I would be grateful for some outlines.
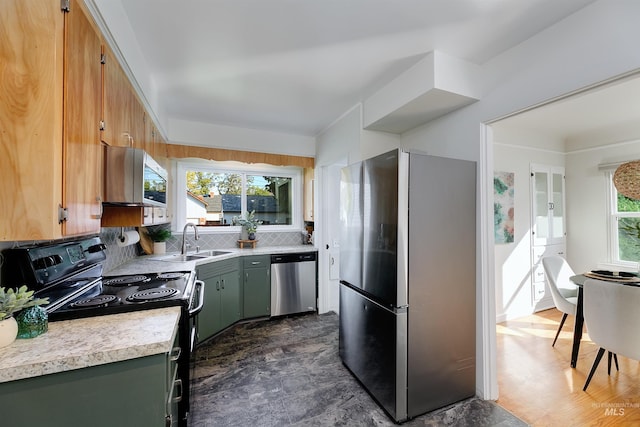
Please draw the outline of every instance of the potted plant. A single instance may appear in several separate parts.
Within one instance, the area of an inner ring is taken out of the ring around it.
[[[153,247],[153,254],[164,254],[166,251],[166,241],[170,239],[172,235],[170,229],[159,227],[155,227],[157,228],[147,229],[147,233],[151,240],[154,242]]]
[[[238,224],[244,227],[248,234],[248,240],[255,240],[255,234],[257,227],[263,223],[262,221],[255,218],[255,210],[250,211],[252,212],[246,213],[242,218],[233,217],[233,223]]]
[[[0,347],[4,347],[10,345],[16,338],[18,334],[18,324],[14,316],[14,314],[19,312],[24,309],[49,303],[48,298],[40,299],[33,299],[33,291],[29,291],[24,285],[16,289],[0,287]]]

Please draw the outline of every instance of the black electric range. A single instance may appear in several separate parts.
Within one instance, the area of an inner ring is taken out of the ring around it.
[[[81,287],[82,291],[70,299],[58,300],[57,306],[50,310],[49,317],[52,321],[127,312],[140,310],[182,305],[189,307],[193,306],[193,273],[183,271],[179,272],[156,273],[116,276],[104,276],[86,285],[80,280],[71,285]],[[49,296],[52,301],[51,295],[59,293],[61,289],[48,289],[37,293],[38,297]]]
[[[173,306],[184,306],[188,309],[198,305],[194,302],[195,274],[188,271],[171,271],[119,276],[103,276],[102,264],[106,257],[105,246],[97,237],[77,241],[10,249],[4,252],[3,283],[9,287],[25,284],[34,292],[34,296],[40,298],[49,297],[49,304],[44,306],[51,321],[70,319]]]
[[[193,360],[197,331],[196,316],[203,306],[204,298],[203,282],[196,280],[194,271],[172,271],[125,275],[103,276],[103,263],[106,258],[106,247],[97,236],[73,241],[8,249],[3,252],[2,282],[4,287],[18,287],[25,283],[37,298],[49,297],[49,304],[43,306],[48,314],[49,321],[56,321],[175,306],[182,308],[178,328],[178,337],[181,350],[178,362],[178,374],[183,384],[190,384],[190,366]],[[190,387],[183,387],[179,406],[179,426],[186,426],[188,420]]]

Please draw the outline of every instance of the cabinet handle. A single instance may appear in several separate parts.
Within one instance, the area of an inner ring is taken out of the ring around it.
[[[102,219],[104,210],[104,208],[102,204],[102,200],[100,196],[97,196],[96,199],[97,204],[98,202],[99,208],[99,214],[95,215],[92,215],[92,218],[95,219]]]
[[[216,290],[218,290],[219,292],[220,288],[220,282],[218,279],[216,282]]]
[[[221,282],[221,288],[224,289],[225,289],[224,283],[225,283],[224,279],[222,279]]]
[[[182,387],[182,380],[180,379],[176,379],[173,386],[179,390],[179,394],[175,397],[173,397],[172,402],[173,403],[177,403],[181,401],[182,399],[183,388]]]
[[[251,262],[251,265],[258,265],[262,263],[258,261],[253,261],[255,262]]]
[[[170,357],[170,361],[174,361],[178,360],[181,354],[181,348],[179,347],[174,347],[171,352]]]

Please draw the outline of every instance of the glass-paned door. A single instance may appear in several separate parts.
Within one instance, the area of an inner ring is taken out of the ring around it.
[[[564,173],[552,172],[552,186],[551,218],[551,230],[550,237],[553,239],[563,239],[565,234],[564,225],[565,221],[564,204]]]
[[[535,240],[542,244],[550,237],[549,226],[549,219],[550,211],[549,207],[548,174],[545,172],[533,172],[534,182],[533,186],[534,190],[534,203],[533,207],[534,213],[533,235]]]
[[[565,185],[564,172],[563,168],[538,165],[532,165],[531,170],[532,183],[531,187],[532,191],[532,239],[533,245],[545,245],[563,243],[565,235],[565,210],[564,191]]]

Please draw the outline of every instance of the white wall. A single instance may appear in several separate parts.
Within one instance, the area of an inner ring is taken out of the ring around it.
[[[315,243],[319,250],[319,280],[321,312],[331,310],[339,312],[339,277],[336,273],[335,263],[333,269],[335,275],[331,276],[332,262],[339,264],[339,247],[335,245],[340,239],[340,226],[337,214],[340,206],[339,194],[340,188],[340,171],[343,166],[380,154],[398,147],[400,139],[399,135],[382,132],[363,130],[362,125],[362,105],[358,104],[345,113],[317,137],[316,168],[320,168],[322,178],[320,183],[318,204],[321,208],[320,216],[316,217],[317,235],[322,237]]]
[[[326,166],[338,163],[348,164],[361,159],[359,149],[360,145],[361,115],[361,105],[356,105],[344,114],[316,138],[316,166]]]
[[[345,166],[359,157],[360,135],[361,124],[360,115],[360,106],[356,106],[348,111],[324,132],[317,137],[316,164],[316,172],[320,178],[317,182],[318,208],[316,212],[315,233],[316,239],[315,243],[319,250],[319,312],[334,311],[339,313],[339,278],[330,277],[331,264],[332,260],[339,265],[339,247],[334,247],[334,241],[339,241],[340,226],[337,214],[339,210],[339,197],[340,167]]]
[[[530,167],[531,163],[565,167],[564,143],[559,139],[519,129],[503,129],[499,123],[492,126],[494,133],[494,171],[514,172],[514,243],[496,244],[494,257],[495,275],[496,318],[498,322],[530,314],[537,310],[532,301],[531,258],[531,220]]]
[[[607,262],[607,233],[606,190],[607,182],[604,177],[604,173],[598,169],[598,165],[609,163],[640,159],[640,133],[637,140],[621,143],[611,144],[589,149],[572,151],[567,154],[566,166],[567,218],[567,246],[568,260],[573,269],[577,272],[587,271]]]
[[[267,153],[273,153],[299,156],[314,157],[316,151],[315,138],[307,136],[287,133],[222,125],[175,119],[168,119],[168,136],[171,143],[188,145],[220,148]]]

